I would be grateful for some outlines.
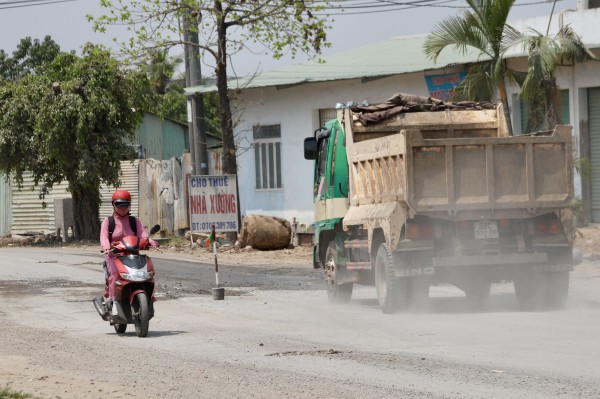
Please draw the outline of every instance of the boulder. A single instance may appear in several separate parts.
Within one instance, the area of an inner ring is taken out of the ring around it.
[[[238,240],[241,248],[248,246],[260,250],[277,250],[287,248],[290,243],[292,231],[290,222],[282,218],[259,215],[248,215],[244,218]]]

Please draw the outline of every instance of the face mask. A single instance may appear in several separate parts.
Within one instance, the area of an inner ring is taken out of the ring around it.
[[[130,211],[130,207],[118,207],[114,206],[114,209],[117,214],[122,217],[127,215]]]

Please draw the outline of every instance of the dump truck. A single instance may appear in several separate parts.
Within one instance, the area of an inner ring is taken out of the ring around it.
[[[380,308],[385,313],[426,310],[431,285],[452,284],[464,292],[468,303],[482,307],[488,300],[492,283],[513,282],[518,305],[525,310],[554,309],[563,306],[568,295],[570,272],[573,268],[572,248],[574,227],[570,205],[573,195],[572,141],[570,126],[558,125],[554,130],[519,136],[509,136],[501,104],[465,103],[446,103],[428,98],[398,94],[381,104],[349,107],[338,110],[337,117],[304,140],[304,157],[314,161],[314,196],[315,230],[313,241],[313,266],[324,270],[329,301],[333,303],[350,302],[354,284],[374,286]]]

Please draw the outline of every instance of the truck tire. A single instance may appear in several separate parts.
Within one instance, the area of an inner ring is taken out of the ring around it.
[[[407,303],[407,278],[395,277],[395,271],[393,257],[388,248],[387,244],[384,243],[379,246],[376,257],[375,266],[375,282],[378,301],[382,312],[386,314],[396,313],[405,307]]]
[[[564,307],[569,291],[569,271],[561,271],[559,272],[548,272],[546,280],[546,296],[545,300],[547,308],[551,310],[560,309]]]
[[[514,278],[514,286],[515,292],[519,306],[523,311],[536,311],[542,309],[546,298],[546,272],[537,271],[527,268],[529,269],[520,270]]]
[[[464,289],[468,301],[473,304],[481,304],[489,298],[491,290],[491,283],[483,281],[475,281],[466,285]]]
[[[419,313],[426,312],[428,308],[429,290],[429,282],[428,278],[420,276],[415,277],[410,277],[408,280],[408,309],[412,312]]]
[[[325,271],[327,287],[327,292],[330,303],[338,304],[347,303],[350,301],[353,289],[353,283],[340,283],[341,279],[341,275],[343,272],[338,265],[337,252],[337,247],[335,241],[331,241],[328,246],[326,254],[325,265]]]

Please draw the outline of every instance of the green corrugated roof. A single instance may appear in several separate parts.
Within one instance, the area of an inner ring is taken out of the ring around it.
[[[427,34],[422,35],[393,37],[385,41],[323,57],[324,63],[314,61],[282,67],[264,72],[254,77],[230,80],[228,88],[253,88],[296,85],[300,84],[350,79],[365,79],[438,69],[459,64],[471,63],[489,58],[485,56],[479,56],[479,51],[469,47],[464,54],[451,46],[441,52],[436,63],[426,57],[423,47]],[[191,87],[185,89],[186,94],[213,92],[218,89],[215,84]],[[513,48],[506,57],[510,58],[524,56],[523,49]],[[598,44],[588,44],[588,48],[599,48]]]
[[[385,41],[323,57],[324,63],[310,61],[305,63],[287,66],[263,72],[253,78],[246,78],[230,81],[229,87],[255,88],[264,87],[294,85],[306,83],[351,79],[373,78],[436,69],[458,64],[477,61],[478,52],[472,49],[465,54],[457,51],[444,50],[440,55],[436,64],[426,57],[423,50],[423,44],[427,35],[394,37]],[[190,87],[185,89],[187,94],[216,91],[216,85],[212,85]]]

